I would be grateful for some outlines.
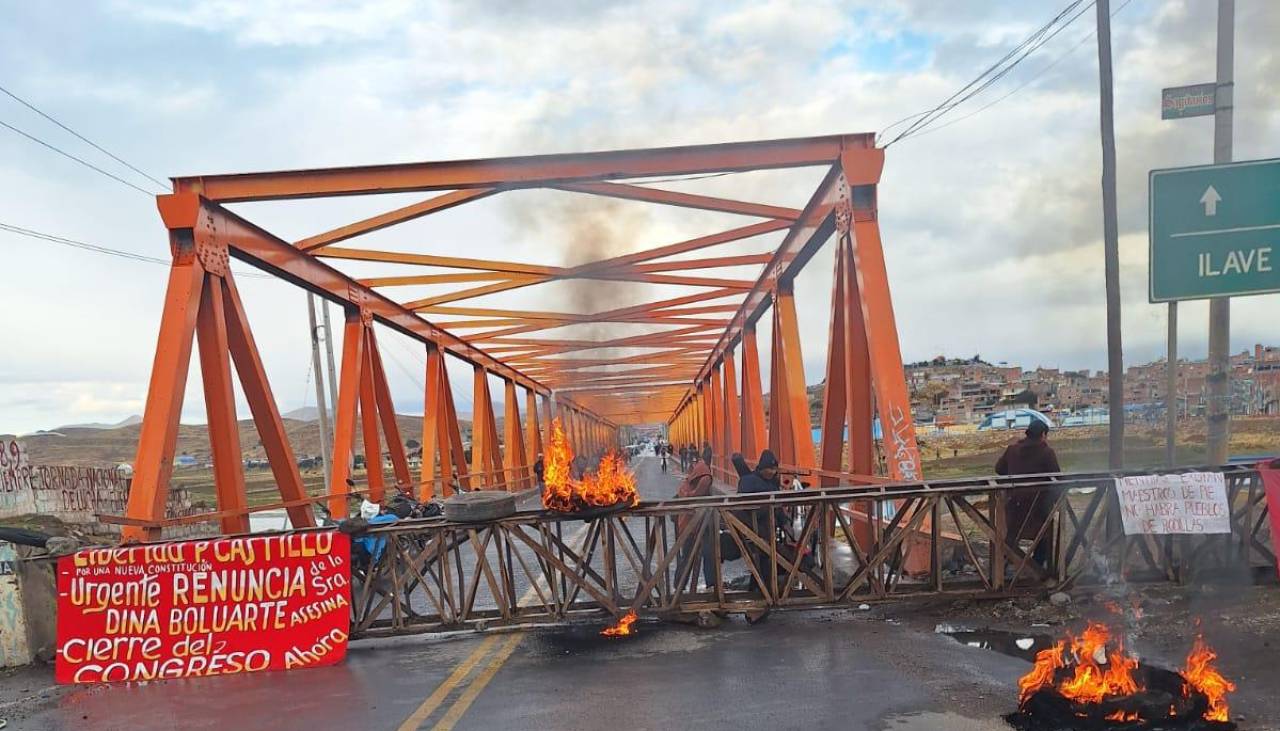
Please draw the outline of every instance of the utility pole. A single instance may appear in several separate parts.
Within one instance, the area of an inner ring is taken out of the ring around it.
[[[1103,211],[1104,219],[1104,254],[1109,386],[1109,463],[1112,470],[1123,467],[1124,408],[1123,367],[1119,273],[1116,177],[1116,159],[1113,108],[1112,58],[1110,27],[1110,0],[1097,0],[1096,5],[1098,52],[1099,57]]]
[[[315,376],[315,385],[320,436],[321,454],[325,487],[327,491],[330,480],[330,451],[328,414],[319,345],[319,330],[317,323],[315,301],[315,294],[308,292],[307,297],[311,344],[312,348],[312,366]]]
[[[1178,387],[1177,335],[1178,337],[1177,302],[1169,302],[1167,321],[1167,351],[1165,400],[1166,414],[1166,467],[1171,468],[1176,465],[1176,439]]]
[[[1224,464],[1228,458],[1229,426],[1231,395],[1230,372],[1230,298],[1222,297],[1209,300],[1209,375],[1205,382],[1208,391],[1207,418],[1207,435],[1208,459],[1210,464]],[[1234,22],[1235,0],[1219,0],[1217,21],[1216,94],[1214,120],[1214,164],[1228,163],[1232,161]]]
[[[334,355],[332,335],[333,331],[330,320],[328,301],[322,298],[321,307],[323,319],[324,339],[326,348],[328,375],[328,386],[330,398],[329,402],[336,410],[337,398],[337,378]]]

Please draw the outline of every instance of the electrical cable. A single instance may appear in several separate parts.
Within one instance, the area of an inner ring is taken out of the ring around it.
[[[115,256],[145,263],[157,264],[168,267],[172,265],[171,260],[111,248],[47,233],[0,222],[0,230],[18,235],[101,254]],[[243,272],[235,271],[235,276],[259,279],[275,279],[271,275],[255,272]]]
[[[649,185],[670,182],[677,182],[694,181],[731,175],[743,173],[748,171],[736,170],[738,171],[727,171],[705,174],[685,176],[678,176],[654,179],[633,179],[632,184],[637,185]]]
[[[150,175],[136,167],[75,131],[68,126],[6,88],[0,84],[0,91],[7,95],[16,101],[112,159],[136,173],[165,189],[169,187],[169,184]]]
[[[154,197],[154,193],[143,188],[55,146],[6,122],[0,120],[0,125],[30,140],[109,178],[138,191],[149,197]]]
[[[1047,23],[1036,30],[992,65],[938,105],[919,117],[911,125],[882,147],[888,147],[927,128],[956,107],[980,93],[1004,77],[1029,56],[1069,26],[1093,5],[1095,1],[1074,0]],[[1079,8],[1075,15],[1070,15]]]
[[[460,402],[473,410],[474,405],[471,399],[464,393],[459,391],[455,385],[453,379],[449,379],[450,390],[454,397],[456,403]],[[391,341],[400,349],[412,358],[417,358],[400,339],[392,339]],[[411,376],[416,384],[420,381],[417,376]],[[425,382],[422,387],[425,392]]]
[[[1050,63],[1040,69],[1018,86],[1002,96],[969,113],[932,128],[913,136],[930,134],[972,117],[1007,99],[1028,86],[1037,79],[1074,53],[1077,49],[1096,35],[1096,29],[1083,37],[1070,48]],[[1112,13],[1112,18],[1123,10],[1133,0],[1124,0]]]
[[[1025,59],[1054,37],[1087,10],[1091,3],[1048,36],[1043,35],[1051,25],[1056,24],[1061,16],[1056,16],[1053,21],[1030,36],[1013,53],[1019,55],[998,71],[988,76],[988,71],[981,75],[959,92],[931,111],[923,118],[918,120],[906,130],[885,146],[886,147],[924,131],[952,110],[981,93],[1003,78]],[[970,87],[986,76],[985,80],[973,90],[963,93]],[[955,96],[963,94],[958,100]],[[1008,56],[1000,62],[1007,60]]]

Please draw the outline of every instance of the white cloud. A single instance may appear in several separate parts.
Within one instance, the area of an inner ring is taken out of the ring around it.
[[[1059,9],[1061,3],[941,3],[924,0],[694,4],[673,2],[413,3],[213,2],[192,6],[119,0],[105,6],[112,24],[93,33],[129,36],[141,48],[160,37],[199,43],[199,63],[165,68],[97,47],[100,35],[71,39],[84,52],[65,59],[44,54],[31,40],[10,50],[30,66],[30,84],[65,120],[148,170],[164,175],[683,144],[875,130],[940,101]],[[905,358],[977,352],[1004,360],[1099,368],[1104,362],[1095,49],[1087,41],[1023,90],[981,114],[889,148],[881,196],[881,221]],[[86,383],[88,398],[48,391],[37,410],[15,405],[36,387],[0,391],[0,429],[28,429],[79,420],[72,408],[108,408],[142,399],[162,296],[163,269],[16,241],[6,234],[7,270],[22,274],[0,291],[0,311],[22,313],[24,350],[0,361],[0,380]],[[1145,181],[1147,169],[1209,160],[1209,133],[1203,120],[1160,122],[1159,87],[1205,79],[1212,75],[1213,16],[1208,3],[1134,1],[1114,19],[1127,352],[1136,360],[1160,351],[1164,309],[1145,304]],[[0,138],[0,220],[160,256],[166,243],[152,203],[8,135]],[[368,237],[370,246],[562,263],[564,228],[545,221],[521,221],[513,196],[487,201]],[[1238,6],[1237,157],[1275,156],[1280,58],[1272,40],[1280,30],[1280,14],[1264,2]],[[287,410],[308,398],[305,312],[301,293],[282,284],[241,284],[276,393]],[[400,203],[350,200],[246,207],[252,217],[288,237],[300,237]],[[701,182],[703,190],[788,205],[802,205],[820,171],[800,176],[734,176]],[[810,379],[822,373],[830,258],[812,262],[800,303]],[[657,212],[627,219],[636,244],[679,240],[724,222],[710,215]],[[969,108],[994,100],[1058,58],[1092,30],[1090,12]],[[1233,314],[1237,349],[1267,335],[1275,297],[1242,301]],[[398,403],[416,402],[412,348],[390,372]],[[1203,348],[1204,314],[1194,305],[1182,311],[1188,353]],[[546,308],[551,297],[532,288],[492,302]],[[189,389],[187,418],[201,416],[200,391]],[[455,373],[454,390],[469,393],[470,379]],[[0,104],[0,118],[15,118],[22,110]]]
[[[414,4],[411,0],[363,0],[356,2],[341,0],[207,0],[195,4],[180,2],[144,2],[133,0],[114,0],[113,5],[144,20],[162,25],[169,24],[211,32],[229,34],[237,43],[276,46],[313,46],[331,41],[364,40],[380,37],[412,11]]]

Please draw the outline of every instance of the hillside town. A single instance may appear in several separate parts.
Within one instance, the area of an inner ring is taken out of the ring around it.
[[[906,364],[905,371],[912,398],[913,415],[917,424],[941,426],[980,424],[993,414],[1017,408],[1031,408],[1051,416],[1066,425],[1092,425],[1106,423],[1109,379],[1106,371],[1075,370],[1038,366],[1033,369],[1001,363],[992,364],[977,356],[967,359],[937,357],[929,361]],[[1231,414],[1237,416],[1280,415],[1280,346],[1256,344],[1253,349],[1231,355],[1232,379]],[[1124,380],[1126,411],[1138,420],[1163,418],[1167,384],[1166,360],[1127,367]],[[1207,406],[1208,361],[1204,360],[1178,360],[1176,407],[1180,418],[1203,417]]]

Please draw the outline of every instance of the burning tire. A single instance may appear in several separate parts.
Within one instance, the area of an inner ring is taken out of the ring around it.
[[[516,509],[515,496],[508,493],[492,492],[470,492],[451,496],[444,501],[444,515],[448,520],[456,522],[481,522],[508,517],[514,514]]]
[[[1004,717],[1018,731],[1231,731],[1237,727],[1230,721],[1226,695],[1237,687],[1219,673],[1214,664],[1216,653],[1197,637],[1181,673],[1147,665],[1130,655],[1105,625],[1091,622],[1080,636],[1071,636],[1038,653],[1033,669],[1020,680],[1019,710]]]

